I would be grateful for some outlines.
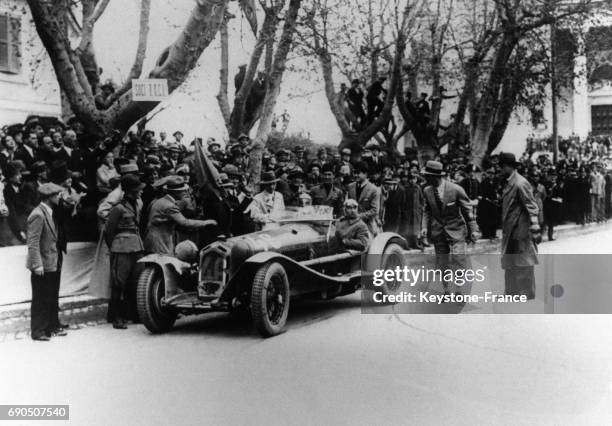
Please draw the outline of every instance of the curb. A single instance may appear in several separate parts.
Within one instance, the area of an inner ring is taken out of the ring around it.
[[[108,303],[107,299],[94,298],[86,294],[61,298],[59,308],[61,321],[69,324],[71,329],[76,329],[106,322],[106,314]],[[0,307],[0,342],[8,340],[18,340],[28,337],[30,322],[30,302]],[[555,231],[555,238],[561,239],[590,234],[606,228],[608,224],[573,225],[561,225]],[[500,239],[494,241],[486,240],[479,240],[475,245],[468,248],[468,253],[499,253]],[[412,253],[433,253],[433,246],[428,246],[423,252],[419,250],[411,250]]]

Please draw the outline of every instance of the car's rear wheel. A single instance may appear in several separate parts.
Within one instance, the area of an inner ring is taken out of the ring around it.
[[[403,268],[405,264],[404,250],[398,243],[390,243],[385,248],[381,257],[381,262],[380,269],[385,270],[394,270],[398,267]],[[380,290],[385,294],[389,295],[396,294],[400,291],[401,286],[401,282],[395,279],[391,281],[385,280]]]
[[[165,293],[164,279],[162,274],[158,267],[152,266],[146,266],[139,277],[137,288],[137,306],[139,316],[146,328],[153,333],[163,333],[172,329],[177,317],[177,313],[161,305],[161,301]]]
[[[286,324],[289,309],[290,299],[290,293],[288,277],[284,268],[279,262],[269,262],[260,267],[255,275],[252,287],[251,296],[251,315],[256,329],[262,336],[267,337],[273,336],[282,333]]]

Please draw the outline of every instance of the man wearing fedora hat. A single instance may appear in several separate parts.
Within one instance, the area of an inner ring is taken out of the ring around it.
[[[539,209],[529,182],[516,171],[518,164],[514,155],[510,153],[499,153],[499,164],[502,174],[506,181],[502,196],[502,267],[505,271],[505,291],[507,295],[525,295],[529,299],[535,298],[535,284],[534,265],[538,263],[537,254],[537,245],[541,240],[539,221]]]
[[[267,171],[262,174],[260,184],[262,191],[253,197],[253,199],[245,211],[246,215],[248,213],[258,229],[261,229],[266,223],[270,221],[270,216],[277,212],[284,210],[285,206],[282,193],[276,191],[276,185],[279,180],[276,176],[274,172]]]
[[[471,242],[476,242],[479,237],[479,231],[473,215],[469,198],[462,187],[443,178],[445,175],[442,163],[435,161],[427,161],[423,174],[428,184],[424,190],[424,209],[421,230],[421,237],[428,236],[435,249],[437,266],[442,269],[450,266],[465,267],[468,261],[464,256],[466,252],[466,243]],[[444,293],[449,294],[449,282],[443,281]]]
[[[58,231],[56,223],[53,217],[53,209],[58,205],[62,188],[54,183],[43,183],[38,189],[41,200],[40,204],[29,214],[27,221],[27,248],[26,266],[31,272],[32,299],[31,312],[31,336],[33,340],[48,341],[53,336],[62,336],[67,335],[58,319],[58,303],[61,269],[61,255],[58,248]]]
[[[143,243],[140,236],[139,229],[142,202],[138,202],[141,196],[144,185],[136,174],[127,174],[121,177],[121,186],[124,193],[122,200],[111,209],[107,221],[104,236],[110,252],[111,297],[108,308],[107,318],[113,323],[113,327],[119,329],[126,329],[126,319],[130,318],[134,311],[135,301],[132,296],[136,293],[130,288],[130,282],[134,283],[134,275],[138,259],[142,256],[144,249]]]
[[[187,219],[181,212],[177,202],[189,188],[180,176],[171,176],[166,181],[164,187],[166,195],[153,202],[151,206],[148,219],[147,234],[144,241],[145,252],[162,254],[173,255],[176,242],[176,230],[177,226],[185,228],[198,229],[217,225],[216,220],[205,220]]]

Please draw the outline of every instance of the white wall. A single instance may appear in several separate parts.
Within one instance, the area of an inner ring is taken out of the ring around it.
[[[61,116],[61,103],[58,85],[49,59],[38,37],[25,0],[1,0],[0,5],[0,14],[8,13],[21,20],[21,74],[12,74],[0,72],[0,125],[11,124],[23,121],[30,114]]]

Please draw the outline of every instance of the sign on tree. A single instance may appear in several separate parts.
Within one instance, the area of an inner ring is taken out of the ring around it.
[[[168,85],[166,79],[134,79],[132,82],[132,91],[133,101],[162,101],[167,99],[168,95]]]

